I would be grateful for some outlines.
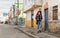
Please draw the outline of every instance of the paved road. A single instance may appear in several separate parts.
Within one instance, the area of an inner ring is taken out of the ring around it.
[[[0,38],[31,38],[18,30],[14,28],[18,27],[16,26],[10,25],[0,24]]]

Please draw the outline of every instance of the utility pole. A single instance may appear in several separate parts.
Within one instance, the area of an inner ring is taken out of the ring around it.
[[[23,10],[24,10],[23,3],[24,1],[19,1],[19,0],[17,0],[17,3],[15,3],[17,5],[17,9],[16,9],[16,24],[18,24],[18,20],[22,20],[20,21],[21,23],[22,24],[23,21]],[[18,10],[20,11],[20,15],[17,14]],[[18,18],[20,16],[20,18]],[[20,19],[20,18],[22,18]],[[20,7],[20,8],[19,7]]]
[[[18,9],[16,10],[19,10],[19,0],[17,0],[17,7]]]
[[[16,12],[16,25],[18,25],[18,15]],[[17,11],[18,13],[19,7],[19,0],[17,0]]]

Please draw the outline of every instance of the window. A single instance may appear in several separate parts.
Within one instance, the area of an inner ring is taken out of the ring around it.
[[[53,6],[53,20],[58,20],[58,6],[56,5],[57,6]]]
[[[27,1],[33,2],[35,0],[29,0]]]
[[[23,4],[27,5],[27,0],[24,0],[25,3]]]

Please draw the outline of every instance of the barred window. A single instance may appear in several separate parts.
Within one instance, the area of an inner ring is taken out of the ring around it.
[[[58,20],[58,5],[54,6],[53,7],[53,20]]]

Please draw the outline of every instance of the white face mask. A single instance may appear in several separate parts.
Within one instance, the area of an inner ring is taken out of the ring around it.
[[[40,13],[37,14],[40,15]]]

